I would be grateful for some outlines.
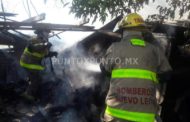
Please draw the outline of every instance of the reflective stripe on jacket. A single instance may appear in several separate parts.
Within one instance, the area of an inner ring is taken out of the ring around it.
[[[108,114],[109,114],[114,117],[126,120],[137,122],[154,122],[155,116],[155,114],[151,113],[149,113],[135,112],[124,110],[123,110],[112,108],[108,106],[107,105],[106,112]]]
[[[114,117],[126,120],[138,122],[153,122],[155,117],[155,113],[153,111],[149,113],[150,112],[144,112],[130,111],[123,109],[118,109],[117,107],[115,108],[108,105],[107,104],[106,113]],[[112,79],[138,79],[149,80],[153,82],[151,83],[158,83],[157,77],[155,72],[154,74],[154,72],[142,69],[116,69],[112,70]],[[116,98],[117,103],[118,102],[129,102],[130,104],[130,100],[128,99],[131,99],[131,103],[138,106],[137,104],[138,102],[142,104],[147,104],[145,100],[144,102],[145,99],[149,100],[151,99],[153,105],[153,101],[155,101],[153,96],[150,96],[150,98],[137,97],[125,98],[126,97]],[[117,91],[118,93],[122,93],[122,91],[124,95],[125,93],[126,87],[122,88],[118,88]],[[137,94],[135,95],[143,94],[142,91],[134,91],[132,94]],[[153,93],[149,93],[151,95],[155,94]],[[148,96],[148,93],[144,93],[145,94]],[[132,102],[132,99],[136,100]],[[130,86],[129,84],[128,86]],[[139,88],[137,89],[139,90]],[[144,89],[146,89],[145,87]],[[139,107],[141,107],[140,105]],[[130,94],[130,91],[129,92]],[[139,93],[140,92],[142,93]]]
[[[20,61],[20,65],[25,68],[33,70],[44,70],[44,66],[41,65],[41,62],[43,58],[45,55],[44,53],[31,52],[27,49],[29,48],[25,48],[23,55],[21,57]]]
[[[112,70],[112,78],[131,78],[146,79],[151,80],[156,83],[158,83],[158,81],[156,73],[151,71],[140,69],[116,69]]]

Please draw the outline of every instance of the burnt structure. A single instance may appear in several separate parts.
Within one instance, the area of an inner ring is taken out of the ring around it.
[[[16,119],[20,119],[21,121],[40,122],[56,121],[61,122],[67,122],[66,118],[67,119],[74,122],[99,122],[101,113],[104,108],[104,101],[105,97],[108,87],[109,83],[109,79],[105,78],[105,75],[100,72],[96,72],[82,69],[84,67],[77,67],[74,72],[73,70],[67,71],[64,69],[72,69],[72,66],[68,65],[63,67],[59,76],[56,73],[56,64],[54,67],[55,73],[48,72],[48,77],[45,78],[46,80],[42,86],[41,90],[42,102],[34,105],[37,106],[37,111],[33,112],[32,116],[29,116],[24,113],[19,114],[7,112],[5,112],[3,107],[11,106],[13,107],[14,105],[19,103],[24,100],[15,94],[12,93],[16,91],[11,91],[10,96],[12,95],[11,99],[7,98],[5,100],[12,100],[13,97],[16,102],[6,102],[7,105],[5,106],[5,102],[2,102],[2,97],[0,100],[1,107],[0,120],[1,121],[11,122]],[[190,121],[188,116],[190,112],[190,108],[189,104],[190,98],[190,91],[189,87],[188,82],[190,78],[189,74],[190,66],[190,58],[188,53],[184,53],[183,46],[188,44],[189,38],[185,37],[184,34],[185,31],[189,30],[188,26],[184,27],[180,25],[174,24],[162,23],[156,22],[151,23],[153,27],[152,31],[157,34],[161,33],[165,35],[165,40],[161,40],[164,42],[165,41],[169,42],[169,49],[165,51],[167,55],[174,71],[173,72],[171,80],[168,83],[165,99],[163,104],[162,117],[164,122],[188,122]],[[79,57],[87,58],[92,57],[98,59],[102,57],[107,49],[112,43],[120,40],[118,37],[111,34],[99,31],[92,34],[84,39],[75,46],[66,50],[59,56],[65,58],[69,58],[74,56]],[[16,31],[1,30],[0,35],[0,45],[7,45],[9,48],[1,50],[3,53],[9,55],[10,57],[14,57],[14,61],[18,64],[20,56],[24,49],[30,36],[28,36]],[[103,30],[113,30],[121,17],[118,17],[100,29]],[[91,81],[95,85],[91,85],[88,87],[75,87],[73,84],[89,82]],[[82,75],[78,72],[85,72],[84,78],[85,82],[80,82],[82,79],[78,76]],[[7,59],[2,56],[0,62],[8,63]],[[51,104],[51,107],[45,108],[46,104]],[[120,32],[116,30],[116,34],[120,34]],[[1,91],[1,95],[6,92],[0,90]],[[3,71],[0,73],[6,75]],[[30,105],[27,107],[32,109]],[[88,28],[88,32],[89,30],[92,28]],[[3,99],[6,97],[4,95]]]

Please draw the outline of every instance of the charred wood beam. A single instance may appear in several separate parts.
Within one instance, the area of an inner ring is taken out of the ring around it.
[[[0,12],[0,16],[12,16],[10,17],[15,16],[18,14],[5,12]]]
[[[1,20],[0,24],[0,28],[1,30],[5,29],[9,29],[7,30],[11,29],[16,30],[14,29],[23,30],[29,30],[44,29],[58,31],[92,31],[94,27],[92,26],[84,26],[72,25],[62,24],[58,24],[42,23],[36,23],[20,22],[2,22]]]

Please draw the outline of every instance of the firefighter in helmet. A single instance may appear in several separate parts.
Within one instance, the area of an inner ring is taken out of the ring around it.
[[[43,59],[48,57],[57,56],[57,52],[52,52],[51,53],[50,48],[52,45],[49,41],[48,43],[48,36],[50,32],[49,30],[40,30],[42,29],[34,31],[36,32],[34,33],[37,34],[37,37],[30,39],[28,44],[24,50],[24,51],[20,59],[20,63],[21,67],[25,68],[27,70],[31,84],[30,84],[27,92],[27,96],[26,94],[23,95],[28,97],[26,98],[38,98],[38,92],[40,85],[42,81],[42,77],[41,74],[43,70],[44,72],[45,67],[43,63],[42,64]]]
[[[157,112],[156,89],[157,85],[164,81],[160,79],[167,75],[171,72],[171,68],[164,54],[160,49],[160,48],[152,44],[147,40],[143,37],[143,33],[149,31],[143,19],[139,14],[135,13],[130,13],[119,22],[119,27],[122,31],[122,38],[120,42],[113,43],[108,49],[104,58],[104,62],[101,63],[100,68],[105,71],[111,74],[110,86],[108,92],[106,99],[106,107],[103,119],[104,122],[154,122]]]

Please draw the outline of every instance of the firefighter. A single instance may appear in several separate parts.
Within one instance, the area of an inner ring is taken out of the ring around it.
[[[23,95],[25,97],[30,99],[34,99],[39,97],[38,95],[38,91],[41,83],[42,81],[42,72],[44,71],[45,67],[42,63],[43,63],[42,61],[43,59],[48,57],[57,56],[57,52],[50,52],[49,50],[52,45],[49,41],[48,43],[48,36],[50,31],[48,30],[36,30],[35,33],[37,36],[36,38],[32,38],[29,42],[29,43],[24,50],[24,51],[21,57],[20,61],[20,65],[27,70],[31,84],[29,86],[27,93]]]
[[[160,48],[153,44],[149,40],[145,40],[142,33],[149,31],[143,19],[139,14],[135,13],[131,13],[126,16],[119,23],[119,27],[122,31],[122,38],[120,42],[113,43],[108,49],[105,56],[103,61],[100,66],[101,70],[108,72],[111,76],[110,85],[106,99],[106,107],[103,119],[104,122],[154,122],[156,117],[158,105],[156,99],[156,90],[160,83],[162,83],[171,72],[171,67],[168,62],[164,54],[160,49]]]

